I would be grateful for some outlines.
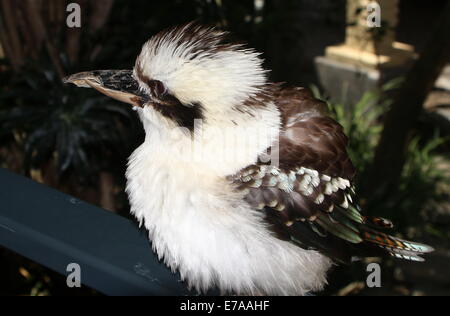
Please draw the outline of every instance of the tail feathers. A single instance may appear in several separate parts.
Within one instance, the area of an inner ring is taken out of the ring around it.
[[[426,260],[425,259],[421,257],[416,253],[410,251],[398,249],[396,248],[385,248],[391,256],[397,258],[412,261],[419,262],[423,262]]]
[[[386,229],[391,229],[394,227],[393,223],[389,220],[384,218],[378,217],[373,217],[365,216],[364,218],[364,222],[367,224],[371,225],[374,227],[376,227]]]
[[[435,250],[433,248],[427,245],[419,243],[408,241],[395,237],[379,232],[373,230],[367,229],[363,234],[363,239],[367,242],[385,250],[392,256],[397,258],[419,262],[423,262],[425,260],[420,256],[432,252]]]

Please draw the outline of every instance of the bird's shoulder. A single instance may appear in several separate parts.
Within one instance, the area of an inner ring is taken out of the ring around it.
[[[304,167],[316,170],[320,173],[333,177],[341,177],[351,181],[355,174],[355,170],[347,151],[348,139],[344,132],[343,127],[329,115],[326,103],[314,97],[308,89],[299,87],[292,87],[284,88],[279,86],[275,91],[273,101],[279,110],[281,117],[281,126],[278,143],[274,146],[272,155],[279,157],[279,167],[284,170],[290,170],[300,167]]]

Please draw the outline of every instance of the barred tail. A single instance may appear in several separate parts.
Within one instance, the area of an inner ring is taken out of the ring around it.
[[[419,243],[408,241],[395,237],[373,230],[366,228],[362,233],[364,241],[365,241],[375,246],[383,249],[388,252],[392,256],[398,258],[412,261],[421,262],[426,261],[420,256],[432,252],[435,250],[433,248],[427,245]]]

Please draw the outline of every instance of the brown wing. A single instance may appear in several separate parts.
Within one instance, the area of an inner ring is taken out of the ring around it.
[[[324,174],[334,177],[341,177],[349,180],[353,179],[355,171],[346,149],[348,141],[341,125],[331,118],[326,115],[327,110],[325,103],[313,97],[309,91],[303,88],[280,89],[276,95],[276,103],[281,112],[283,128],[280,137],[279,155],[281,168],[287,170],[300,166],[310,168]]]
[[[292,241],[303,247],[316,249],[340,262],[348,262],[354,254],[361,255],[366,245],[365,241],[369,242],[372,253],[375,244],[380,248],[380,242],[392,248],[395,243],[401,250],[392,250],[394,256],[399,251],[409,259],[415,258],[414,251],[408,250],[407,257],[404,251],[392,237],[371,230],[366,224],[366,218],[360,214],[352,182],[355,171],[346,151],[347,139],[341,126],[325,114],[325,104],[311,96],[307,90],[300,88],[273,90],[276,103],[282,115],[282,131],[279,138],[279,143],[271,147],[271,156],[278,153],[279,165],[271,165],[260,163],[248,166],[235,175],[231,177],[237,188],[244,191],[246,201],[253,207],[265,213],[267,221],[279,238]]]

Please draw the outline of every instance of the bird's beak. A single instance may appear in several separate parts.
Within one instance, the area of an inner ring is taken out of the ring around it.
[[[136,106],[142,107],[146,100],[145,96],[141,91],[140,93],[138,82],[134,79],[132,70],[96,70],[98,71],[83,72],[71,75],[63,79],[63,83],[72,83],[79,87],[93,88],[106,95],[117,100]]]

